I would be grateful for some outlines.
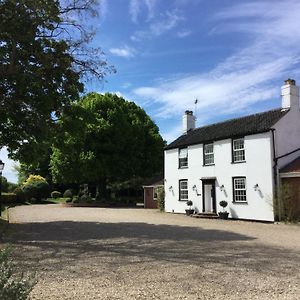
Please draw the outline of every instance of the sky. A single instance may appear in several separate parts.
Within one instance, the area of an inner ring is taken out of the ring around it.
[[[97,32],[93,44],[101,47],[109,64],[114,66],[118,72],[107,76],[102,83],[87,83],[86,92],[95,91],[100,93],[109,92],[116,93],[140,105],[158,126],[164,139],[170,142],[180,135],[182,130],[182,116],[185,110],[193,110],[197,117],[197,127],[224,120],[280,107],[280,89],[285,79],[290,78],[300,81],[300,0],[262,0],[256,1],[212,0],[102,0],[99,7],[99,16],[92,21]],[[17,181],[5,156],[5,149],[1,149],[0,156],[7,164],[3,173],[10,181]],[[198,103],[195,107],[194,100],[198,98]]]

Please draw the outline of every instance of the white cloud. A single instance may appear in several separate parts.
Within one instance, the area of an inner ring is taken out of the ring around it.
[[[293,77],[300,75],[297,66],[300,60],[300,52],[299,48],[300,40],[300,2],[291,0],[283,2],[253,2],[238,4],[225,10],[220,11],[214,16],[212,26],[215,26],[214,34],[221,34],[242,31],[244,39],[248,38],[248,44],[234,53],[213,69],[205,73],[200,73],[192,75],[188,74],[179,78],[168,78],[153,85],[137,88],[133,92],[140,97],[159,104],[157,111],[157,116],[168,118],[181,115],[184,110],[193,108],[193,103],[195,98],[199,99],[198,109],[201,120],[208,120],[217,114],[228,114],[250,109],[253,104],[271,99],[279,99],[279,86],[273,86],[273,80],[283,80],[287,77]]]
[[[178,125],[174,127],[171,130],[167,130],[163,132],[161,132],[161,134],[164,140],[166,140],[168,144],[169,143],[173,141],[179,136],[182,134],[182,127],[181,122],[178,122],[179,125]],[[179,118],[178,121],[180,121]]]
[[[155,13],[156,0],[144,0],[148,10],[148,20],[152,19],[154,17]]]
[[[125,82],[120,86],[124,89],[127,89],[131,87],[133,85],[129,82]]]
[[[127,58],[134,57],[136,53],[136,50],[134,48],[128,47],[126,44],[125,46],[118,48],[111,48],[109,49],[110,53],[116,56],[123,57]]]
[[[143,7],[147,8],[147,21],[148,21],[154,17],[155,12],[155,8],[157,0],[130,0],[129,5],[129,13],[131,17],[132,22],[137,23],[139,15],[143,12]]]
[[[177,31],[177,36],[180,38],[184,38],[191,35],[192,33],[192,31],[190,30],[182,30],[178,32]]]
[[[180,22],[184,20],[184,19],[181,15],[177,10],[172,10],[174,11],[167,11],[164,15],[163,13],[159,19],[155,21],[150,23],[150,24],[148,28],[149,29],[136,31],[130,38],[134,41],[138,41],[146,38],[150,38],[160,36],[166,33],[176,27]]]
[[[131,18],[132,21],[136,23],[137,21],[138,16],[140,12],[141,6],[140,8],[141,1],[139,0],[130,0],[129,7],[129,11]]]

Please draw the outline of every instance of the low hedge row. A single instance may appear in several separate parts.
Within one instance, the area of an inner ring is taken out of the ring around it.
[[[16,194],[14,193],[2,193],[1,196],[1,202],[7,204],[13,203],[20,202]]]

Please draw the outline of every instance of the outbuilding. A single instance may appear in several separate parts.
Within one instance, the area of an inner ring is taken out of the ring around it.
[[[158,175],[158,176],[151,178],[144,186],[143,184],[144,196],[144,208],[146,208],[153,209],[158,208],[157,201],[157,189],[160,187],[164,187],[164,176],[162,175]]]

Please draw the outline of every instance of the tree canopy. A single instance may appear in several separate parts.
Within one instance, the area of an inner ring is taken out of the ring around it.
[[[104,190],[107,183],[119,180],[123,180],[138,176],[147,177],[162,171],[164,142],[159,133],[159,129],[141,107],[114,94],[101,95],[96,93],[90,93],[73,106],[62,118],[59,123],[60,131],[55,142],[51,159],[51,165],[53,180],[57,182],[68,183],[99,183]]]
[[[36,154],[44,148],[43,142],[49,139],[53,133],[53,127],[65,108],[78,99],[79,94],[83,91],[82,76],[92,75],[99,79],[103,78],[107,72],[112,70],[102,57],[100,49],[93,49],[88,46],[92,36],[92,32],[84,23],[83,19],[85,14],[95,15],[96,11],[95,6],[96,1],[72,0],[65,0],[61,2],[54,0],[1,0],[0,5],[0,132],[0,148],[7,145],[10,153],[18,154],[16,158],[38,157],[31,152],[36,150]]]

